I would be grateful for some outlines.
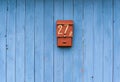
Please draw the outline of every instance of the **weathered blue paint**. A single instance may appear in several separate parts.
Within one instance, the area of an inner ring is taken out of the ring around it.
[[[84,81],[87,82],[93,82],[94,81],[93,76],[94,78],[93,70],[94,72],[93,68],[94,69],[93,65],[94,65],[93,59],[94,55],[94,40],[95,42],[94,37],[94,20],[91,19],[94,19],[94,1],[92,0],[84,0],[84,10],[83,14],[84,12],[83,25],[83,48],[84,56],[83,54],[84,58],[83,57],[84,61],[84,68],[83,66],[84,72]]]
[[[72,68],[73,72],[73,76],[72,74],[73,82],[82,82],[83,80],[83,70],[82,72],[83,68],[83,54],[82,56],[83,51],[82,48],[83,50],[82,45],[82,38],[83,40],[82,35],[83,32],[81,31],[83,30],[82,28],[83,20],[82,22],[83,16],[83,11],[82,13],[83,9],[83,0],[74,0],[73,4],[74,6],[74,11],[73,9],[74,14],[73,12],[74,27],[74,33],[75,31],[74,35],[73,39],[74,37],[73,42],[73,70]]]
[[[7,27],[7,31],[6,29],[7,34],[7,38],[6,42],[8,43],[6,43],[7,47],[6,45],[7,49],[7,54],[6,52],[7,56],[7,61],[6,59],[7,63],[7,71],[6,69],[7,73],[7,82],[15,82],[15,29],[16,15],[16,0],[14,0],[6,2],[8,3],[7,9],[8,7],[7,16],[7,22],[6,20]]]
[[[6,33],[6,21],[7,15],[6,17],[7,13],[7,10],[6,12],[7,6],[7,2],[5,0],[1,0],[0,5],[1,5],[0,10],[0,81],[2,82],[6,82],[7,78],[6,77],[7,73],[6,75],[7,71],[6,68],[7,70],[6,64],[7,66],[6,62],[7,64],[6,57],[7,57],[6,54],[6,36],[7,38]]]
[[[120,49],[119,45],[120,41],[120,22],[119,24],[120,18],[120,0],[0,0],[0,82],[120,82],[120,61],[119,63],[120,55]],[[70,48],[61,48],[57,47],[56,42],[56,20],[60,19],[63,20],[69,19],[74,21],[74,29],[73,46]]]
[[[53,0],[44,0],[44,32],[43,30],[44,34],[44,48],[43,46],[44,50],[44,55],[43,53],[44,57],[44,82],[53,82],[54,76],[53,67],[54,69],[53,64],[54,66],[53,61],[54,63],[53,58],[54,55],[53,50],[54,50],[53,43],[53,28],[50,27],[54,27],[53,22],[53,15],[54,17],[53,12],[54,11],[53,8],[54,8],[53,4]]]
[[[15,69],[16,73],[15,71],[16,77],[16,82],[23,82],[25,79],[25,1],[23,0],[18,0],[16,4],[16,28],[15,26],[16,33],[15,38],[16,36],[15,42],[16,46],[15,44],[15,50],[16,54],[15,52],[16,58],[16,65],[15,63],[16,67],[15,65],[16,71]]]
[[[34,10],[35,12],[34,8],[35,10],[35,5],[34,0],[28,1],[30,0],[26,0],[25,5],[26,6],[25,9],[26,10],[25,13],[25,73],[24,71],[25,75],[25,82],[34,82],[35,76],[34,78],[35,74],[34,76],[35,72],[34,74],[35,70],[34,71],[35,67],[35,62],[34,64],[35,60],[34,61],[35,53],[34,55],[35,52],[35,47],[34,49],[35,45],[35,39],[34,41],[35,37],[34,39],[35,33],[34,29],[35,31],[34,26],[35,28],[35,15]]]
[[[54,82],[63,82],[64,76],[64,71],[63,73],[64,69],[64,60],[63,62],[64,58],[64,52],[63,54],[64,49],[58,48],[56,45],[57,40],[56,39],[56,27],[55,29],[56,25],[56,21],[61,19],[62,21],[63,19],[63,9],[64,11],[63,7],[64,8],[63,4],[64,6],[63,1],[64,0],[55,0],[54,3],[54,24],[53,22],[54,26],[54,34],[53,32],[54,36],[53,34],[54,38],[54,44],[53,42],[54,46]]]
[[[114,17],[113,21],[114,33],[114,40],[113,38],[114,42],[114,46],[113,44],[114,52],[113,60],[114,58],[113,66],[114,64],[113,69],[114,69],[113,74],[113,81],[116,82],[120,82],[120,77],[119,79],[120,74],[119,70],[120,72],[120,61],[119,63],[120,55],[120,26],[119,28],[120,24],[120,16],[119,12],[120,14],[119,8],[120,10],[120,6],[119,3],[120,5],[120,0],[114,0],[114,4],[113,2],[114,8],[114,12],[113,17],[114,15],[113,19]]]
[[[64,82],[72,82],[73,80],[73,53],[74,55],[73,51],[73,47],[69,48],[64,48]],[[64,10],[63,15],[64,13],[63,18],[65,20],[69,20],[70,18],[70,20],[74,19],[73,16],[73,0],[69,0],[68,2],[68,0],[64,0]],[[68,61],[69,61],[69,62],[68,63]]]
[[[35,50],[34,52],[35,58],[35,63],[34,61],[35,65],[35,72],[34,70],[35,76],[34,75],[35,79],[35,82],[44,82],[44,2],[43,1],[45,0],[36,0],[35,3],[35,38],[34,36],[35,40],[35,48],[34,46]]]
[[[94,62],[94,82],[102,82],[103,80],[103,62],[104,64],[103,59],[103,55],[104,51],[103,44],[103,36],[104,38],[103,33],[103,1],[101,0],[94,0],[94,13],[92,14],[94,14],[93,18],[94,22],[94,46],[93,44],[94,48],[94,60],[93,58]]]
[[[113,10],[112,4],[112,0],[105,0],[103,4],[103,37],[104,35],[103,40],[104,38],[103,47],[104,51],[103,56],[103,82],[114,82],[112,81],[113,73],[113,13],[112,8]]]

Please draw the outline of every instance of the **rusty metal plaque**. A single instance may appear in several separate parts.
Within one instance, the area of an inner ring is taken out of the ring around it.
[[[57,20],[56,24],[57,22],[56,29],[57,42],[57,46],[62,47],[68,47],[72,46],[73,30],[73,21],[71,20]]]

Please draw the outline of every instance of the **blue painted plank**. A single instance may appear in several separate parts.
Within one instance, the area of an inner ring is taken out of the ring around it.
[[[84,0],[84,21],[83,25],[84,23],[83,28],[84,32],[83,30],[84,34],[83,32],[84,36],[83,34],[84,40],[84,45],[83,43],[84,47],[84,82],[93,82],[93,78],[94,76],[93,72],[94,68],[93,70],[94,62],[93,61],[94,55],[94,20],[90,20],[94,18],[94,13],[93,15],[94,11],[94,7],[93,0]],[[95,27],[96,29],[100,29],[96,27]]]
[[[103,48],[104,50],[103,45],[103,21],[102,17],[103,19],[102,12],[102,8],[103,4],[102,6],[102,0],[94,0],[94,19],[93,17],[94,23],[94,82],[102,82],[103,80]]]
[[[113,74],[114,72],[113,76],[114,74],[113,78],[113,82],[120,82],[120,61],[119,63],[120,57],[120,0],[114,0],[114,8],[113,6],[114,10],[114,69]]]
[[[44,78],[44,82],[53,82],[53,27],[54,29],[53,22],[53,0],[45,0],[45,4],[44,8],[45,6],[44,13],[44,64],[45,68],[44,69],[44,75],[45,73]]]
[[[6,18],[7,14],[7,10],[6,12],[7,6],[7,1],[5,0],[1,0],[0,5],[0,81],[2,82],[6,82],[6,19],[7,17]]]
[[[43,26],[44,22],[44,1],[42,0],[36,0],[35,3],[35,82],[44,82],[44,24]]]
[[[83,70],[82,72],[83,66],[83,56],[82,52],[83,54],[82,47],[82,25],[83,11],[83,0],[74,0],[74,4],[73,2],[74,8],[74,12],[73,10],[74,14],[74,30],[73,45],[74,45],[73,48],[73,82],[82,82],[83,80]]]
[[[7,49],[8,47],[7,52],[7,82],[15,82],[15,23],[16,19],[15,21],[16,17],[16,0],[11,0],[13,1],[8,1],[8,8],[7,23]]]
[[[63,82],[63,48],[61,48],[57,47],[57,43],[56,32],[56,21],[59,20],[63,20],[63,0],[55,0],[54,3],[54,82]]]
[[[25,14],[26,18],[26,22],[25,33],[25,82],[34,82],[34,21],[35,23],[34,18],[34,0],[26,0],[26,13],[25,11],[26,15]]]
[[[104,71],[103,78],[103,82],[113,82],[112,79],[113,72],[112,74],[113,70],[112,72],[113,68],[113,26],[112,28],[113,22],[112,23],[113,19],[112,4],[112,0],[104,0],[103,5],[103,23],[104,21],[103,25],[104,31],[103,29],[104,34],[103,32],[104,36],[104,51],[103,55],[104,53],[103,60],[104,58],[103,62],[104,60],[103,71],[104,69],[103,73]]]
[[[64,48],[64,82],[72,82],[73,81],[73,77],[72,79],[73,75],[73,48],[72,50],[73,47],[69,48]],[[68,2],[68,0],[64,0],[64,20],[73,20],[73,0],[69,0]],[[74,44],[73,45],[74,47]]]
[[[24,68],[25,70],[25,63],[24,65],[25,61],[25,52],[24,54],[25,50],[25,45],[24,47],[25,43],[25,0],[17,0],[17,4],[15,5],[17,5],[16,14],[16,45],[15,43],[16,47],[16,52],[15,50],[16,54],[16,65],[15,63],[16,67],[16,82],[24,82],[25,75],[24,71],[25,72]]]

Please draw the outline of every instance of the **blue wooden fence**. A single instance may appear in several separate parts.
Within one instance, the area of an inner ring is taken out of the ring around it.
[[[120,0],[0,0],[0,82],[120,82]],[[56,20],[59,19],[64,20],[68,19],[74,21],[74,29],[73,46],[70,48],[60,48],[56,46]]]

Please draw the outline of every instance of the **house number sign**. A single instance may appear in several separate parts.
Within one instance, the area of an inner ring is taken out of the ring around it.
[[[57,42],[57,46],[62,47],[71,47],[72,45],[73,31],[73,21],[71,20],[57,20],[56,25],[56,30]]]

